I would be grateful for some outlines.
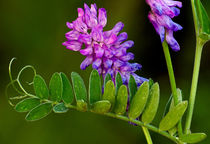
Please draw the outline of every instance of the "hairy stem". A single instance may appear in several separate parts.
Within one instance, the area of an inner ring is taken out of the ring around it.
[[[142,126],[143,131],[146,138],[148,144],[153,144],[149,131],[146,127]]]
[[[171,87],[173,97],[174,101],[174,103],[176,106],[179,102],[177,92],[176,83],[174,73],[171,59],[169,50],[168,45],[166,41],[165,40],[162,44],[165,57],[168,70],[169,76]],[[178,124],[178,130],[179,136],[181,136],[183,132],[182,133],[182,128],[181,119]]]
[[[190,94],[189,101],[188,113],[187,114],[185,126],[184,132],[186,133],[190,133],[190,129],[193,113],[195,102],[195,100],[197,88],[199,74],[200,64],[201,60],[202,50],[204,43],[200,40],[198,39],[200,38],[197,38],[196,47],[195,58],[194,63],[194,67],[192,81]]]

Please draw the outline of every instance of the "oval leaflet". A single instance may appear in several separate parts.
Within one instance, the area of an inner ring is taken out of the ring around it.
[[[49,85],[50,99],[51,100],[55,102],[60,102],[62,97],[63,90],[63,86],[62,81],[60,74],[56,72],[56,73],[53,74],[50,81]]]
[[[18,112],[27,112],[34,108],[35,107],[40,104],[40,100],[36,98],[28,98],[26,99],[25,99],[21,101],[17,104],[16,103],[15,110]]]
[[[128,113],[129,118],[134,119],[138,118],[144,109],[145,106],[148,98],[149,92],[149,84],[147,81],[143,83],[138,90],[132,100],[130,104],[130,105]]]
[[[101,92],[102,94],[101,87],[101,82],[99,74],[97,70],[93,70],[91,73],[89,80],[89,103],[92,104],[100,100],[101,98]]]
[[[67,76],[63,73],[61,73],[61,75],[63,86],[62,100],[67,104],[71,104],[72,103],[74,99],[74,95],[72,87],[69,80],[68,80]]]
[[[110,79],[106,84],[104,89],[104,93],[102,97],[103,100],[108,100],[111,104],[112,108],[114,106],[115,102],[115,88],[114,84]]]
[[[71,74],[72,84],[73,82],[73,87],[75,95],[76,101],[83,100],[85,102],[87,102],[87,93],[85,85],[83,80],[79,74],[75,72],[72,72]]]
[[[125,85],[121,85],[118,92],[116,100],[116,104],[114,110],[115,113],[118,114],[123,115],[125,113],[127,105],[127,101],[128,97],[127,87]]]
[[[31,121],[39,120],[39,119],[43,118],[49,114],[52,110],[52,104],[50,103],[44,103],[42,104],[41,104],[31,110],[26,116],[26,120]]]
[[[159,104],[159,100],[160,94],[159,85],[160,84],[157,83],[153,84],[153,85],[150,90],[149,95],[148,101],[145,109],[142,115],[142,121],[145,123],[151,123],[155,116],[156,115]]]
[[[170,110],[166,115],[161,121],[159,125],[159,129],[162,131],[168,130],[174,127],[177,123],[182,117],[184,113],[186,110],[188,102],[186,101],[184,101],[180,103]]]
[[[33,83],[36,96],[40,98],[41,99],[48,99],[49,95],[49,91],[46,84],[44,79],[39,75],[36,75],[34,78]]]
[[[64,113],[68,111],[68,109],[65,105],[64,103],[58,103],[60,104],[56,104],[53,108],[53,111],[56,113]]]
[[[101,114],[109,112],[109,111],[111,107],[111,103],[107,100],[100,100],[102,101],[97,101],[97,102],[93,104],[91,111],[95,112],[96,113],[100,113]]]

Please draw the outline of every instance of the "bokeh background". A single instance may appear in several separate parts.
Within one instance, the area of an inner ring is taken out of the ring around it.
[[[118,21],[122,21],[125,25],[124,30],[129,34],[129,39],[134,40],[135,46],[129,50],[135,54],[135,61],[142,64],[143,68],[137,73],[143,77],[152,78],[160,83],[161,93],[161,100],[158,114],[152,124],[157,125],[162,115],[165,104],[170,95],[170,88],[165,61],[159,38],[154,29],[147,19],[149,8],[143,0],[113,0],[95,1],[73,0],[0,0],[0,144],[74,144],[89,143],[94,144],[98,143],[103,144],[146,144],[145,138],[140,128],[129,124],[125,122],[90,113],[85,113],[74,111],[70,111],[64,114],[51,114],[47,117],[39,121],[33,122],[28,122],[24,120],[25,114],[17,113],[8,103],[4,93],[5,87],[9,81],[8,72],[8,63],[13,56],[18,58],[13,68],[14,76],[22,66],[29,64],[33,65],[39,74],[43,76],[48,83],[52,74],[57,71],[62,71],[69,75],[73,71],[80,73],[87,85],[91,67],[84,71],[80,70],[79,66],[84,58],[77,52],[73,52],[65,48],[62,44],[65,40],[64,34],[69,30],[65,25],[66,21],[73,21],[77,16],[77,7],[83,7],[84,1],[88,4],[97,3],[98,7],[103,7],[107,9],[108,21],[107,30],[113,27]],[[181,11],[181,15],[174,20],[182,25],[185,28],[174,35],[181,45],[181,51],[176,53],[171,51],[177,82],[177,86],[183,90],[183,95],[184,99],[188,99],[190,88],[194,57],[195,45],[195,40],[190,1],[183,1],[183,7]],[[200,77],[198,88],[196,104],[192,126],[192,132],[206,132],[210,137],[210,115],[209,111],[210,97],[210,64],[210,44],[206,44],[204,49],[201,66]],[[161,136],[151,132],[154,144],[170,144],[172,142]],[[210,15],[210,1],[203,0],[203,2]],[[210,144],[210,138],[201,143]],[[30,73],[24,73],[28,77],[33,77]]]

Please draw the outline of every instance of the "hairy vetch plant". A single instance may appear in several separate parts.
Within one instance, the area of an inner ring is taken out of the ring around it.
[[[180,50],[180,46],[173,36],[173,32],[183,29],[180,25],[172,21],[172,18],[179,15],[182,3],[178,1],[168,0],[146,0],[147,4],[151,7],[148,17],[150,21],[159,35],[161,40],[169,74],[172,94],[167,103],[161,120],[158,126],[154,126],[152,122],[156,115],[158,109],[160,98],[160,88],[158,83],[148,79],[138,76],[135,72],[141,69],[141,65],[137,63],[130,63],[129,61],[134,59],[134,54],[126,51],[134,45],[134,42],[130,40],[126,41],[128,36],[126,32],[119,33],[124,26],[122,22],[118,22],[113,29],[106,31],[103,30],[107,23],[106,9],[102,8],[97,9],[96,4],[92,4],[90,8],[87,4],[84,4],[84,9],[78,7],[78,18],[72,22],[67,22],[67,27],[72,30],[66,33],[66,40],[63,44],[68,49],[79,52],[86,57],[79,67],[84,71],[91,63],[93,69],[90,75],[88,88],[87,89],[82,78],[78,73],[74,72],[66,75],[62,72],[55,72],[52,76],[48,86],[42,76],[38,75],[34,67],[30,65],[23,67],[15,78],[12,76],[11,67],[15,57],[10,61],[9,68],[9,76],[11,82],[7,85],[6,92],[10,104],[14,107],[17,112],[23,112],[27,113],[25,119],[28,121],[33,121],[41,119],[48,115],[53,111],[55,113],[66,113],[69,109],[73,109],[84,112],[91,112],[118,119],[126,121],[130,123],[141,127],[149,144],[153,144],[149,131],[152,131],[164,136],[176,143],[180,144],[191,143],[196,143],[202,141],[207,136],[203,133],[192,133],[190,129],[195,101],[201,54],[203,46],[210,38],[210,22],[207,14],[202,4],[199,0],[191,0],[196,34],[196,49],[195,62],[190,96],[188,100],[182,100],[182,90],[177,88],[168,45],[175,51]],[[20,79],[22,72],[27,69],[32,69],[34,74],[33,81],[28,85],[32,85],[34,92],[30,92],[25,89],[21,83]],[[9,97],[8,89],[11,85],[19,96]],[[185,128],[182,127],[182,118],[187,108],[188,110],[185,124]]]

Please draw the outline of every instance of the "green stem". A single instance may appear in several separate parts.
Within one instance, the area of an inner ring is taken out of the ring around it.
[[[142,128],[146,138],[148,144],[153,144],[150,134],[147,128],[143,126],[142,127]]]
[[[161,131],[157,128],[156,127],[149,124],[146,124],[138,120],[134,120],[130,119],[127,117],[122,115],[118,115],[113,113],[104,113],[106,114],[102,114],[113,118],[114,118],[122,120],[129,122],[131,122],[139,126],[141,126],[145,127],[150,130],[154,132],[159,133],[161,135],[166,137],[171,140],[175,142],[176,143],[181,144],[184,142],[182,142],[176,137],[172,136],[168,133],[164,131]]]
[[[175,105],[179,104],[178,103],[178,98],[177,94],[176,85],[175,78],[173,70],[172,63],[169,50],[168,45],[166,41],[165,40],[162,44],[165,57],[168,70],[170,82],[173,96]]]
[[[191,89],[190,93],[189,102],[188,111],[186,119],[185,127],[184,132],[186,133],[190,133],[190,129],[193,113],[195,101],[196,94],[198,81],[200,65],[201,60],[202,50],[204,43],[198,38],[197,37],[196,48],[194,64],[194,67],[192,81]]]
[[[174,101],[174,103],[176,106],[179,102],[177,92],[176,83],[173,69],[172,64],[172,63],[169,50],[168,45],[166,41],[165,40],[162,44],[165,57],[168,70],[169,76],[171,87],[173,97]],[[183,132],[182,133],[182,128],[181,119],[178,124],[178,130],[179,136],[181,136]]]
[[[193,72],[191,88],[189,100],[188,112],[187,114],[185,126],[184,133],[190,133],[190,130],[192,119],[194,107],[196,94],[197,88],[198,79],[199,75],[200,64],[201,60],[202,50],[204,43],[199,37],[198,20],[196,14],[195,0],[191,0],[191,4],[193,16],[195,30],[196,36],[196,48],[194,64],[194,68]]]
[[[178,144],[183,144],[183,142],[177,137],[172,136],[168,133],[164,131],[161,131],[156,127],[152,125],[148,124],[146,124],[138,120],[133,119],[129,119],[129,118],[125,116],[112,113],[105,113],[100,115],[103,115],[114,118],[125,121],[134,123],[135,124],[142,127],[143,129],[143,127],[152,131],[158,133],[163,136],[164,136]],[[77,106],[72,105],[69,104],[65,106],[72,109],[78,110],[77,107]],[[148,136],[149,131],[147,134]],[[151,144],[150,142],[149,144]],[[152,143],[152,140],[151,141]]]

